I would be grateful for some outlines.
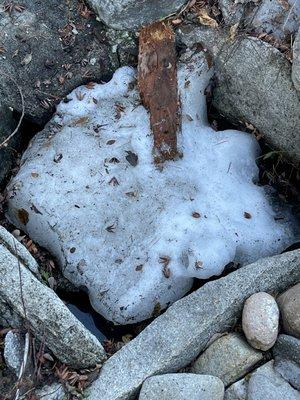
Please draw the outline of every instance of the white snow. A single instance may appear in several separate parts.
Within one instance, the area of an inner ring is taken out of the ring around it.
[[[213,71],[208,69],[205,59],[201,53],[191,57],[190,53],[180,66],[178,75],[182,112],[182,132],[177,136],[183,158],[165,163],[162,172],[153,163],[153,143],[147,111],[141,105],[135,84],[135,71],[127,66],[117,70],[110,82],[89,87],[79,87],[68,96],[69,102],[60,104],[52,123],[36,136],[24,156],[20,171],[10,184],[9,216],[14,223],[27,231],[32,238],[47,248],[58,258],[65,276],[77,285],[88,290],[94,308],[108,319],[121,324],[135,322],[148,318],[152,313],[181,297],[190,289],[194,277],[205,279],[221,273],[228,262],[235,261],[245,264],[262,257],[280,252],[294,241],[291,224],[286,220],[274,221],[275,213],[270,206],[262,188],[252,183],[258,179],[258,170],[255,161],[259,153],[259,147],[254,138],[248,134],[233,130],[215,132],[207,123],[204,91]],[[29,220],[25,227],[18,219],[17,209],[25,209],[29,214]],[[138,163],[135,167],[127,161],[128,151],[138,155]]]

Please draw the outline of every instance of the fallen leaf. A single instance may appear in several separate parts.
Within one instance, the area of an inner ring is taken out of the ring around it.
[[[194,218],[200,218],[201,214],[200,216],[200,213],[196,212],[193,212],[192,215]]]
[[[201,24],[207,26],[214,28],[217,28],[218,26],[218,24],[216,20],[209,16],[208,12],[205,8],[198,10],[198,18]]]
[[[230,27],[229,34],[229,39],[232,43],[235,40],[238,26],[239,26],[239,25],[238,21],[237,23]]]
[[[94,82],[90,82],[88,83],[84,86],[88,89],[93,89],[95,87],[96,83]]]
[[[89,118],[86,116],[84,116],[76,120],[72,123],[72,126],[81,125],[82,125],[88,122]]]

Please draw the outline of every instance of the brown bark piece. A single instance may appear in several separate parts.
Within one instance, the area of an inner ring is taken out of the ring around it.
[[[177,155],[177,138],[176,134],[179,126],[179,106],[177,82],[176,54],[175,47],[175,36],[173,31],[165,22],[156,22],[143,28],[140,33],[139,46],[138,75],[138,81],[141,98],[144,105],[150,112],[150,122],[151,128],[154,138],[154,156],[155,162],[159,163],[167,160],[174,159]]]

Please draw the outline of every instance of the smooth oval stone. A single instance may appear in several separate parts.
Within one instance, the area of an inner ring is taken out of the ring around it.
[[[292,287],[282,294],[281,294],[277,300],[278,305],[280,309],[284,331],[284,332],[300,339],[300,282],[298,284]]]
[[[252,295],[245,301],[242,318],[242,325],[245,336],[252,347],[265,351],[270,349],[274,345],[278,335],[279,315],[279,310],[275,299],[267,293],[263,292],[259,292]]]

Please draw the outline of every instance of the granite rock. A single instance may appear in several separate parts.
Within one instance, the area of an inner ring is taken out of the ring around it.
[[[294,362],[299,364],[300,366],[300,339],[295,338],[295,337],[283,334],[282,334],[280,335],[279,335],[274,347],[273,347],[272,351],[274,356],[282,359],[286,359]]]
[[[226,387],[236,381],[254,368],[257,363],[263,360],[263,354],[250,346],[243,337],[242,335],[235,333],[231,333],[221,337],[213,342],[196,360],[192,368],[192,373],[212,375],[219,377],[223,382]]]
[[[104,349],[98,340],[89,332],[85,328],[73,315],[55,293],[51,289],[39,282],[22,261],[22,257],[18,257],[13,253],[4,245],[0,243],[0,273],[1,277],[0,286],[0,302],[4,308],[7,303],[13,315],[18,315],[21,319],[25,319],[31,330],[39,340],[44,340],[46,345],[54,354],[59,360],[75,368],[83,368],[102,363],[106,357]]]
[[[279,306],[281,314],[282,321],[284,332],[300,339],[300,282],[298,284],[292,287],[282,294],[277,298],[277,302]]]
[[[4,358],[7,366],[14,372],[16,376],[18,376],[23,361],[24,345],[24,338],[21,334],[17,332],[10,331],[5,335],[4,348]]]
[[[188,374],[184,373],[179,373],[177,374],[172,374],[160,375],[148,378],[143,384],[139,397],[139,400],[158,400],[156,399],[165,400],[187,400],[185,399],[194,400],[223,400],[224,396],[224,386],[221,380],[213,376],[205,375]]]
[[[216,334],[231,329],[241,315],[244,301],[252,294],[259,291],[272,291],[283,290],[290,286],[300,278],[300,250],[273,257],[263,259],[242,268],[220,279],[207,283],[198,290],[173,304],[165,313],[157,318],[134,339],[115,354],[104,364],[97,379],[87,391],[88,400],[94,400],[100,398],[104,400],[127,400],[134,396],[138,391],[145,379],[153,375],[178,371],[179,369],[188,365],[203,350],[210,339]]]
[[[273,361],[259,369],[251,375],[248,386],[247,396],[247,400],[280,400],[284,399],[295,400],[300,400],[300,395],[299,391],[295,390],[288,382],[283,379],[279,373],[274,370]]]
[[[278,335],[279,319],[279,310],[275,300],[272,296],[267,293],[261,292],[252,295],[247,299],[244,305],[242,317],[242,325],[244,333],[249,343],[255,348],[265,351],[270,349],[274,345]]]
[[[88,0],[88,2],[98,15],[103,22],[109,26],[119,30],[131,30],[138,29],[142,26],[163,18],[178,11],[186,2],[186,0],[140,0],[138,3],[133,0],[117,0],[113,1],[107,0]]]
[[[292,72],[292,77],[293,83],[295,87],[299,92],[300,90],[300,30],[299,28],[298,32],[295,37],[293,45],[293,53]]]

